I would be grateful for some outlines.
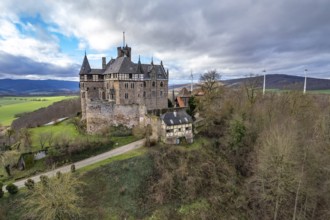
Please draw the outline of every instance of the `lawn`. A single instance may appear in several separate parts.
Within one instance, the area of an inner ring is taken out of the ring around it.
[[[54,102],[61,101],[61,100],[73,98],[75,96],[50,96],[48,97],[0,97],[0,124],[4,125],[5,126],[9,126],[15,118],[15,115],[23,113],[28,112],[34,111],[40,108],[46,107],[54,103]]]
[[[77,138],[77,137],[84,138],[87,136],[85,135],[79,134],[79,133],[76,129],[73,124],[70,123],[70,119],[69,119],[55,125],[43,126],[29,129],[31,133],[32,137],[32,150],[34,151],[39,150],[41,149],[40,144],[40,138],[43,136],[51,134],[54,140],[55,139],[61,137],[65,137],[69,140],[73,140]],[[46,142],[44,147],[49,147],[49,143],[47,142]]]

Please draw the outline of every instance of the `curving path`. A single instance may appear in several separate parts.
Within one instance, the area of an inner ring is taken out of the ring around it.
[[[127,152],[132,150],[137,149],[143,146],[145,140],[143,139],[136,141],[131,143],[114,149],[104,153],[79,161],[74,163],[76,169],[80,169],[81,168],[98,162],[118,155],[123,154]],[[62,173],[66,173],[71,171],[71,165],[73,164],[71,164],[61,167],[60,167],[54,170],[49,171],[45,173],[37,174],[39,175],[34,176],[14,182],[14,184],[20,188],[25,187],[24,182],[28,179],[32,179],[36,182],[40,182],[40,177],[41,175],[45,175],[49,177],[54,177],[59,170]],[[5,190],[5,185],[4,188]]]

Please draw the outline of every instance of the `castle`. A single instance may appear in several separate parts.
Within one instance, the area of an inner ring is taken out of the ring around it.
[[[162,62],[158,65],[154,64],[152,60],[150,64],[141,64],[140,57],[137,63],[132,62],[131,58],[132,50],[127,45],[122,47],[117,47],[117,59],[111,59],[107,64],[105,56],[102,59],[102,69],[91,69],[86,53],[79,73],[80,79],[80,89],[82,113],[82,119],[86,120],[87,130],[88,133],[95,133],[107,126],[115,125],[123,125],[130,128],[134,126],[146,124],[147,112],[149,110],[164,109],[168,107],[168,84],[169,72],[165,70]]]

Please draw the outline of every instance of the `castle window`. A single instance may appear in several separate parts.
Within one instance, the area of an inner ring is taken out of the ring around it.
[[[160,82],[160,87],[163,87],[163,82]]]
[[[156,96],[156,92],[154,91],[152,91],[152,96],[155,97]]]
[[[125,99],[128,99],[128,93],[125,93]]]
[[[85,98],[85,92],[82,93],[82,98]]]
[[[130,79],[134,78],[132,77],[132,73],[129,74],[129,79]]]
[[[128,88],[128,83],[125,83],[125,88]]]
[[[143,97],[146,97],[146,92],[144,91],[143,93]]]
[[[155,86],[155,82],[153,80],[152,85],[154,88]]]
[[[96,87],[94,87],[94,90],[96,90]]]
[[[163,94],[163,91],[160,91],[160,95],[162,98]]]
[[[131,88],[134,88],[134,83],[131,83]]]
[[[143,82],[143,86],[146,87],[146,82]]]

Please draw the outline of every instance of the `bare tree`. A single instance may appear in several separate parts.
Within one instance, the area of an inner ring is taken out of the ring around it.
[[[23,128],[19,130],[19,137],[21,144],[25,150],[29,150],[32,144],[31,134],[29,130],[27,128]]]
[[[199,80],[201,84],[200,85],[203,91],[207,93],[209,93],[216,89],[219,85],[219,81],[221,77],[221,75],[215,70],[209,70],[209,71],[205,73],[200,76],[200,80]]]
[[[42,132],[44,133],[40,133],[39,136],[39,142],[41,149],[45,149],[44,148],[46,145],[47,143],[49,147],[51,147],[53,142],[53,133],[51,132]]]
[[[248,100],[250,104],[254,104],[256,100],[258,93],[258,92],[260,89],[261,82],[261,78],[256,75],[252,74],[250,74],[244,82],[244,84],[243,86]]]
[[[11,129],[13,128],[8,128],[6,131],[6,135],[8,139],[8,143],[9,147],[11,144],[11,140],[13,135],[15,134],[15,130]]]
[[[69,173],[67,174],[61,174],[42,183],[36,184],[33,190],[29,192],[28,198],[23,201],[23,204],[27,210],[26,217],[30,219],[30,218],[35,219],[35,218],[40,219],[50,220],[55,219],[80,219],[82,211],[79,205],[80,205],[81,199],[78,194],[78,190],[85,184],[79,180],[71,174]]]

